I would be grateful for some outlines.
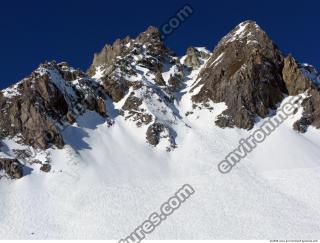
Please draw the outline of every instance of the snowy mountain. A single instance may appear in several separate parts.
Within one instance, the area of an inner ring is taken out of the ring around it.
[[[234,28],[219,42],[212,52],[202,47],[189,47],[185,56],[179,57],[165,46],[157,29],[150,27],[135,38],[127,37],[105,46],[94,57],[92,64],[86,72],[74,68],[65,62],[58,63],[54,61],[42,64],[26,78],[0,92],[0,239],[121,239],[132,231],[184,184],[191,184],[196,194],[146,238],[158,239],[315,239],[320,237],[320,209],[318,205],[320,197],[320,95],[319,91],[320,75],[312,65],[299,63],[290,55],[284,56],[267,34],[253,21],[245,21]],[[297,109],[262,143],[236,165],[232,172],[224,175],[218,171],[217,164],[239,145],[239,141],[250,135],[270,118],[276,116],[291,97],[303,96],[302,106]]]

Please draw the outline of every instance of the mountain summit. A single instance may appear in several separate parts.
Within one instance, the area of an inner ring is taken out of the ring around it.
[[[151,212],[156,225],[162,224],[147,237],[151,240],[168,239],[316,239],[320,237],[319,179],[320,135],[320,75],[312,65],[298,62],[291,54],[284,55],[265,32],[253,21],[245,21],[234,28],[210,51],[203,47],[190,46],[182,57],[176,56],[161,39],[159,31],[153,26],[135,37],[127,37],[105,45],[93,57],[92,63],[86,72],[73,67],[66,62],[44,62],[24,79],[0,92],[0,239],[120,239],[124,242],[138,242],[137,238],[131,232],[150,227],[136,226],[150,222],[146,218]],[[284,106],[296,96],[302,97],[302,105],[297,107],[267,135],[262,132],[264,125],[284,114]],[[186,193],[177,189],[189,184],[196,193],[186,200],[175,200]],[[232,171],[225,173],[220,166],[225,162],[232,163]],[[162,214],[168,205],[177,210],[174,214]],[[251,145],[245,142],[260,135]],[[153,217],[158,210],[161,214],[158,219]]]
[[[89,112],[96,112],[111,127],[122,117],[128,126],[135,124],[136,129],[145,134],[147,145],[163,147],[167,151],[173,151],[178,145],[176,139],[180,135],[177,128],[180,124],[191,128],[188,120],[195,116],[199,110],[205,110],[209,113],[216,113],[211,122],[222,128],[228,127],[233,128],[252,129],[258,118],[263,119],[273,114],[279,104],[286,96],[306,93],[303,113],[293,126],[296,131],[305,132],[310,125],[320,128],[320,110],[319,105],[320,97],[318,89],[319,75],[313,66],[298,63],[291,55],[285,57],[264,31],[253,21],[245,21],[237,26],[222,38],[212,53],[204,48],[189,47],[185,56],[178,57],[162,43],[160,31],[154,27],[150,27],[135,38],[118,39],[111,45],[105,45],[99,53],[95,54],[92,63],[87,72],[72,68],[65,62],[60,63],[50,62],[42,64],[29,76],[12,86],[0,92],[0,135],[3,140],[8,139],[22,146],[19,153],[29,146],[45,151],[53,146],[60,150],[67,144],[63,132],[64,128],[70,126],[80,126],[78,119]],[[19,157],[15,151],[9,153],[2,153],[2,157],[15,159]],[[215,106],[219,103],[224,104],[226,108],[217,113]],[[47,162],[39,160],[41,164]]]
[[[218,118],[216,122],[220,127],[238,127],[248,129],[253,127],[256,116],[264,118],[268,115],[269,109],[275,109],[276,105],[282,100],[287,91],[282,77],[283,61],[283,57],[277,47],[262,29],[254,21],[247,21],[240,24],[222,39],[214,50],[212,55],[205,66],[201,71],[198,77],[198,83],[196,87],[201,86],[199,93],[193,97],[193,101],[197,103],[201,102],[204,103],[210,100],[214,102],[225,102],[228,107]]]

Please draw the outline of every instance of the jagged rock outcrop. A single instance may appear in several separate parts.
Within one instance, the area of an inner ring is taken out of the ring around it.
[[[147,130],[146,134],[146,138],[149,143],[154,146],[155,146],[159,143],[160,139],[160,134],[164,132],[165,130],[165,126],[163,124],[157,123],[153,123],[155,124],[150,125]]]
[[[302,104],[303,109],[303,113],[301,118],[297,121],[294,123],[293,128],[298,131],[302,133],[306,132],[309,126],[312,125],[317,128],[319,129],[320,127],[320,109],[319,105],[320,99],[320,95],[319,91],[312,89],[309,93],[310,96],[305,99]]]
[[[302,103],[303,111],[302,117],[297,121],[293,125],[294,129],[298,131],[303,133],[307,131],[308,127],[311,125],[318,129],[320,128],[320,93],[319,84],[320,76],[316,69],[309,65],[302,65],[298,64],[293,60],[291,68],[286,71],[287,79],[289,81],[293,80],[296,82],[290,82],[290,86],[288,86],[288,90],[290,89],[291,94],[298,94],[305,93],[306,97]]]
[[[221,127],[237,127],[247,129],[251,129],[255,123],[255,116],[266,117],[269,110],[275,108],[277,103],[283,99],[283,94],[287,92],[282,76],[283,61],[283,57],[277,47],[260,27],[254,21],[247,21],[240,24],[225,37],[221,40],[203,69],[198,76],[198,83],[195,88],[202,86],[199,92],[192,97],[194,103],[206,104],[210,101],[216,102],[225,102],[229,108],[221,114],[215,123]]]
[[[45,149],[50,142],[61,148],[64,144],[63,140],[57,129],[54,125],[53,120],[48,116],[43,115],[51,113],[50,114],[53,118],[57,119],[63,116],[68,109],[66,101],[55,85],[49,83],[49,76],[47,75],[40,76],[40,73],[35,72],[30,76],[17,85],[17,91],[20,94],[9,98],[4,95],[0,98],[1,115],[0,113],[0,127],[2,136],[15,136],[21,133],[24,144],[34,145],[39,147]]]
[[[289,95],[296,95],[302,93],[311,88],[314,88],[315,86],[312,81],[306,76],[300,66],[290,54],[289,56],[284,59],[283,78],[284,81],[286,85]]]
[[[7,175],[12,179],[20,179],[22,176],[23,178],[23,168],[21,163],[16,159],[0,158],[0,171],[3,170],[4,170]]]
[[[305,64],[299,64],[291,55],[287,55],[289,56],[284,59],[283,78],[289,95],[294,96],[300,94],[305,93],[307,97],[306,97],[302,103],[303,111],[302,117],[294,123],[293,128],[298,131],[303,133],[307,131],[308,127],[311,125],[317,128],[320,128],[320,95],[319,86],[320,76],[316,69],[313,66]]]
[[[119,112],[125,119],[135,122],[138,127],[148,124],[155,121],[159,115],[165,119],[164,124],[168,124],[172,123],[176,120],[172,106],[174,98],[174,93],[183,87],[183,72],[184,68],[177,57],[168,49],[165,46],[161,39],[161,35],[158,29],[154,27],[149,27],[146,31],[141,33],[134,39],[126,39],[122,41],[117,41],[116,48],[110,49],[103,48],[101,55],[107,56],[111,56],[113,61],[109,64],[110,58],[105,58],[105,63],[99,59],[99,64],[90,66],[90,72],[93,77],[100,79],[100,83],[106,93],[113,101],[117,103],[124,99],[123,104]],[[106,51],[113,52],[107,55]],[[95,59],[93,63],[98,63]]]
[[[154,80],[157,85],[161,86],[165,86],[166,84],[162,76],[162,73],[160,72],[156,72]]]
[[[65,122],[72,123],[75,121],[76,112],[80,106],[84,109],[94,110],[103,116],[107,116],[107,113],[104,101],[95,90],[98,90],[98,85],[93,82],[82,72],[69,67],[67,63],[59,63],[51,62],[43,64],[29,76],[10,88],[3,90],[0,94],[0,133],[2,138],[8,136],[13,137],[19,135],[19,137],[24,144],[33,146],[37,148],[46,149],[51,144],[55,145],[59,148],[64,147],[64,142],[59,130],[58,124]]]
[[[303,102],[304,111],[301,119],[293,125],[296,130],[303,132],[311,125],[320,128],[320,96],[319,92],[320,76],[313,66],[297,63],[291,55],[285,58],[265,32],[254,21],[246,21],[239,25],[222,39],[211,53],[204,48],[190,47],[184,57],[180,59],[163,44],[159,30],[154,27],[150,27],[135,38],[118,39],[111,45],[105,45],[99,54],[95,54],[92,64],[86,73],[71,67],[65,62],[60,63],[52,62],[42,64],[30,75],[15,85],[0,92],[0,137],[19,138],[20,142],[43,150],[53,145],[63,149],[64,143],[61,133],[61,127],[75,123],[78,116],[89,110],[94,111],[107,118],[109,124],[106,101],[113,102],[115,109],[124,120],[134,122],[138,128],[146,128],[146,141],[153,146],[163,144],[169,150],[175,147],[175,125],[181,122],[187,125],[183,119],[194,114],[195,110],[184,110],[185,118],[180,113],[179,103],[186,91],[192,98],[192,103],[187,105],[189,109],[205,108],[211,111],[214,103],[224,102],[228,108],[218,116],[215,122],[220,127],[237,127],[251,130],[258,115],[263,118],[282,101],[285,95],[294,95],[305,93],[307,98]],[[51,168],[49,164],[40,162],[42,171],[48,172]]]
[[[161,123],[157,122],[155,122],[148,127],[146,134],[146,138],[149,144],[153,146],[157,146],[160,143],[161,139],[166,139],[168,144],[167,149],[167,151],[170,151],[176,147],[172,132],[169,127],[168,127]]]
[[[209,58],[210,54],[206,52],[199,50],[198,49],[193,47],[189,47],[187,50],[186,56],[184,60],[183,59],[183,64],[184,64],[189,67],[195,68],[200,66],[201,64],[201,60],[199,59],[205,59]]]
[[[127,80],[123,79],[124,78],[119,78],[116,80],[113,78],[106,76],[101,78],[102,82],[102,85],[105,91],[111,98],[114,102],[118,102],[119,101],[124,97],[127,92],[129,88],[129,84],[128,84]]]
[[[135,39],[131,39],[128,37],[123,40],[117,40],[112,46],[106,45],[99,54],[95,55],[93,63],[89,69],[88,74],[93,77],[98,72],[100,73],[101,83],[106,93],[111,97],[114,102],[120,101],[128,91],[131,85],[137,81],[140,75],[141,69],[146,69],[156,77],[154,79],[157,85],[162,86],[166,84],[161,75],[163,64],[167,58],[172,59],[170,55],[170,51],[166,48],[161,40],[160,32],[154,27],[149,27],[147,31],[143,32]],[[142,67],[137,71],[137,66]]]
[[[46,173],[50,172],[51,168],[51,165],[49,164],[43,164],[40,168],[40,170]]]
[[[111,67],[113,63],[115,58],[120,55],[125,47],[125,45],[129,43],[130,39],[130,37],[126,37],[126,38],[122,40],[120,39],[116,40],[112,45],[106,44],[103,48],[99,53],[95,53],[94,56],[93,61],[90,67],[87,72],[90,76],[92,76],[96,74],[96,70],[98,66],[103,66],[103,68],[107,69]]]

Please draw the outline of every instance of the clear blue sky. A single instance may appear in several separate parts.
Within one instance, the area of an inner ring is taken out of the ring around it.
[[[79,1],[66,0],[44,1],[18,1],[1,1],[0,14],[0,44],[1,52],[0,65],[1,69],[0,82],[0,89],[21,79],[32,72],[41,62],[48,60],[67,61],[73,66],[86,70],[92,61],[93,53],[98,51],[107,43],[112,43],[115,39],[125,37],[126,35],[135,36],[146,29],[149,25],[160,26],[172,16],[185,4],[192,6],[195,12],[182,26],[166,39],[167,46],[181,56],[189,46],[206,46],[211,50],[219,40],[230,30],[241,21],[249,19],[256,20],[261,27],[266,30],[284,53],[291,52],[300,62],[307,62],[320,68],[320,50],[319,46],[320,34],[319,28],[320,24],[320,1],[282,1],[278,0],[258,1],[233,1],[229,0],[209,1],[178,1],[172,0],[150,1],[105,1],[101,0]]]

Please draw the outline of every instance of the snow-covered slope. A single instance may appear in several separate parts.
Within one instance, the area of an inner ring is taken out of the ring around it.
[[[291,128],[304,115],[302,106],[227,174],[221,174],[217,168],[218,163],[239,145],[240,139],[246,138],[267,120],[258,117],[252,130],[218,127],[215,122],[220,114],[228,109],[225,102],[215,103],[211,100],[205,103],[195,103],[192,99],[202,88],[200,73],[225,58],[222,54],[208,64],[212,54],[204,48],[191,48],[185,57],[176,57],[159,43],[153,28],[134,39],[125,39],[105,48],[103,52],[96,56],[89,77],[84,74],[69,80],[59,72],[53,71],[51,80],[59,90],[67,90],[65,98],[70,106],[81,95],[95,94],[103,100],[105,115],[98,114],[100,109],[86,109],[73,122],[66,125],[60,131],[65,145],[61,150],[52,145],[45,149],[33,148],[19,141],[19,136],[2,138],[0,157],[15,158],[17,150],[27,150],[32,158],[21,158],[25,177],[18,180],[7,179],[4,173],[0,181],[0,239],[120,239],[128,235],[184,184],[190,184],[196,193],[149,235],[147,239],[314,239],[320,238],[320,161],[320,131],[311,125],[305,133],[299,133]],[[234,35],[229,37],[231,42],[244,37],[245,24],[240,24]],[[287,94],[283,94],[285,98],[277,105],[278,109],[269,110],[269,116],[279,113],[279,109],[291,98]],[[17,85],[5,90],[5,96],[11,98],[19,95]],[[42,163],[49,163],[52,169],[47,174],[40,169]],[[148,140],[150,126],[156,133]],[[152,144],[153,138],[157,140],[158,144]],[[153,45],[148,45],[151,37]],[[155,45],[157,50],[150,51]],[[305,97],[310,95],[306,90]]]
[[[148,239],[222,239],[318,238],[320,210],[318,204],[320,197],[319,132],[312,129],[302,136],[293,131],[290,124],[297,118],[293,117],[280,127],[256,150],[239,164],[230,174],[221,175],[216,168],[217,163],[237,145],[237,141],[250,133],[239,129],[221,129],[214,125],[211,119],[225,107],[217,103],[215,111],[209,113],[205,110],[200,110],[182,120],[187,124],[180,123],[174,127],[181,135],[177,137],[178,148],[169,153],[164,150],[145,145],[145,136],[134,124],[128,125],[123,117],[118,117],[113,127],[109,128],[101,117],[91,112],[78,119],[77,124],[66,129],[63,134],[67,145],[63,150],[50,150],[53,159],[51,172],[48,174],[32,171],[30,175],[16,181],[0,180],[1,205],[0,209],[1,221],[0,235],[2,239],[119,239],[128,234],[182,185],[188,183],[194,187],[196,194],[151,234]],[[180,107],[188,106],[183,99]]]

